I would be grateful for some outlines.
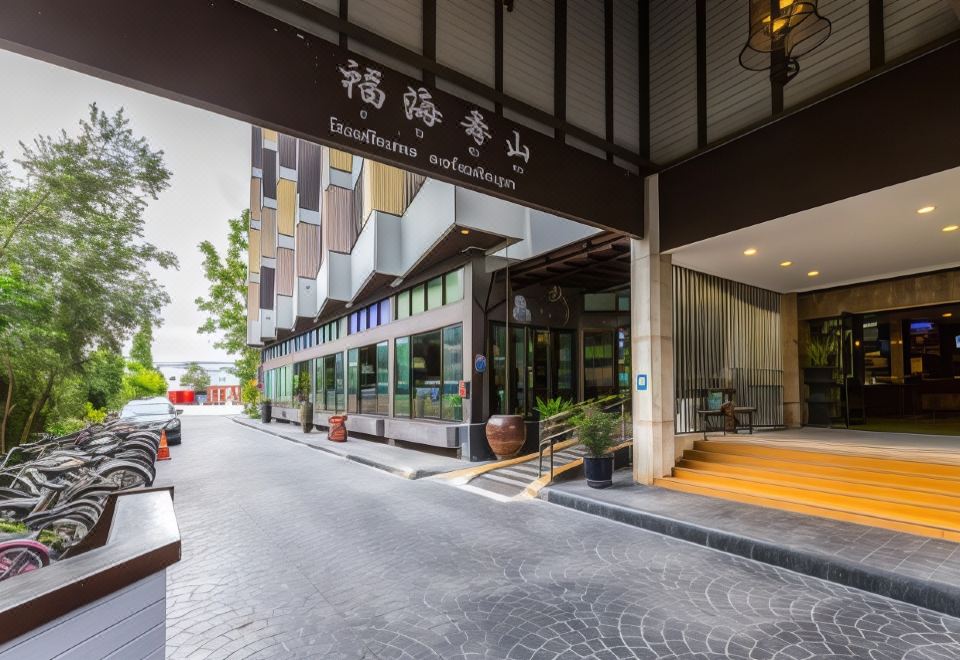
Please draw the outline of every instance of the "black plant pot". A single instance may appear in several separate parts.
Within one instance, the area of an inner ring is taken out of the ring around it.
[[[595,488],[606,488],[612,486],[612,479],[614,467],[614,458],[612,454],[604,457],[584,457],[584,468],[588,486]]]
[[[835,384],[833,367],[805,367],[804,372],[804,381],[808,387],[809,395],[807,400],[808,414],[808,424],[818,426],[829,426],[831,422],[833,402],[832,397]]]
[[[261,405],[261,421],[264,423],[270,423],[272,416],[272,402],[263,402]]]

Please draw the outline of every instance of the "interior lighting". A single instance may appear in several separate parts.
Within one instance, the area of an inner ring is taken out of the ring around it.
[[[751,247],[751,248],[744,249],[743,254],[747,256],[753,256],[757,254],[758,250],[755,248]]]
[[[942,231],[945,232],[951,232],[956,231],[960,229],[960,225],[959,225],[953,224],[955,225],[950,225],[943,227]]]
[[[758,71],[770,70],[770,79],[783,86],[798,73],[800,69],[798,59],[823,43],[831,33],[831,22],[818,13],[818,0],[780,0],[774,3],[769,0],[749,0],[749,24],[748,39],[739,56],[740,65],[749,70]]]
[[[460,231],[460,234],[465,235],[465,236],[470,234],[470,230],[465,228],[462,228],[458,231]]]
[[[814,270],[807,272],[808,277],[815,277],[819,275],[820,274],[819,271],[815,270]]]
[[[791,266],[793,262],[788,260],[784,261],[779,264],[781,267],[787,267]]]
[[[927,214],[933,212],[936,208],[935,206],[929,205],[928,206],[924,206],[920,208],[915,211],[919,214]]]
[[[947,312],[942,314],[942,316],[945,318],[950,318],[953,316],[952,312]]]

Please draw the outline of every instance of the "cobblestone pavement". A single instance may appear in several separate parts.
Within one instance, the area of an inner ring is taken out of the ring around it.
[[[537,501],[504,504],[432,481],[409,481],[216,418],[187,418],[182,446],[172,448],[173,461],[160,464],[158,482],[176,484],[176,508],[183,538],[183,559],[168,572],[168,658],[536,658],[867,658],[960,659],[960,620]]]

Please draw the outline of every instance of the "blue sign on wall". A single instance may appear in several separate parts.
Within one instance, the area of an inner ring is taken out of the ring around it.
[[[474,361],[474,368],[477,373],[481,374],[485,372],[487,368],[487,357],[481,354],[476,354]]]
[[[637,374],[636,381],[636,387],[637,391],[646,391],[648,388],[648,378],[646,374]]]

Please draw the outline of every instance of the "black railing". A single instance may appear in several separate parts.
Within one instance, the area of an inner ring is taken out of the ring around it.
[[[602,398],[588,401],[577,404],[567,410],[557,414],[540,420],[538,425],[539,433],[539,456],[538,473],[541,478],[544,474],[543,464],[545,451],[549,453],[549,466],[550,484],[553,480],[555,469],[554,456],[556,443],[572,439],[575,435],[576,428],[574,421],[587,407],[595,406],[604,412],[619,412],[620,430],[620,444],[632,437],[632,424],[629,419],[630,399],[613,395]]]

